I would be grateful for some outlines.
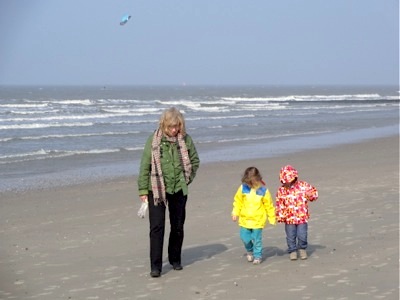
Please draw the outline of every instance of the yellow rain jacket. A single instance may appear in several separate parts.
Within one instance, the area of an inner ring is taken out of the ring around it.
[[[250,229],[264,228],[266,222],[268,218],[269,224],[276,225],[275,209],[270,192],[265,186],[262,186],[257,189],[250,188],[247,184],[242,184],[238,189],[234,197],[232,215],[240,217],[238,222],[239,226]]]

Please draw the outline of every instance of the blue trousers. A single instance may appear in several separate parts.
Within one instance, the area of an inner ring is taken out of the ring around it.
[[[288,253],[290,253],[298,250],[299,249],[306,249],[308,244],[307,241],[308,223],[304,223],[302,224],[285,224],[286,239],[287,241],[288,249]]]
[[[254,258],[257,258],[262,259],[262,250],[263,246],[262,241],[262,230],[261,228],[255,229],[250,229],[242,227],[240,227],[240,237],[242,241],[247,252],[249,252],[253,253]]]

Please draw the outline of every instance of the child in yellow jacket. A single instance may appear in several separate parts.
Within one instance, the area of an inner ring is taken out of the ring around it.
[[[262,263],[262,251],[263,247],[262,238],[262,230],[265,226],[267,218],[270,224],[276,225],[275,209],[270,192],[266,187],[259,170],[255,167],[250,167],[245,170],[242,179],[242,183],[238,189],[234,197],[232,214],[232,219],[235,223],[237,220],[240,227],[240,237],[247,252],[247,260],[256,265]]]

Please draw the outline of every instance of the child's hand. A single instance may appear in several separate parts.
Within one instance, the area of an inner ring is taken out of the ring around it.
[[[306,191],[305,195],[307,199],[311,201],[315,200],[318,196],[318,195],[315,189],[310,190]]]
[[[238,220],[238,216],[232,215],[232,221],[235,222]]]

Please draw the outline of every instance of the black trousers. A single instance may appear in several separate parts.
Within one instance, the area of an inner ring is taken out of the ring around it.
[[[174,264],[176,263],[181,264],[181,254],[184,235],[184,226],[186,215],[186,208],[187,196],[183,195],[182,190],[174,194],[166,194],[168,206],[170,225],[170,231],[168,247],[168,259],[170,264]],[[152,271],[162,271],[162,262],[165,226],[165,221],[166,207],[164,203],[161,203],[156,206],[154,204],[153,195],[151,192],[148,196],[149,208],[150,232],[150,262]]]

